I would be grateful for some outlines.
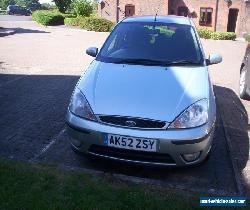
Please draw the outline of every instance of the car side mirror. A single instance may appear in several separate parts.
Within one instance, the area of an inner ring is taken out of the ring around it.
[[[91,47],[86,50],[86,54],[87,54],[93,57],[96,57],[98,53],[98,48],[94,47]]]
[[[222,61],[222,56],[219,54],[210,54],[208,59],[206,59],[206,61],[207,65],[211,65],[221,63]]]

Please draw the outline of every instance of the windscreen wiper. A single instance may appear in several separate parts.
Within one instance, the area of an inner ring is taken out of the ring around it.
[[[120,59],[118,60],[113,62],[113,63],[122,64],[130,64],[145,65],[156,65],[165,66],[165,62],[159,61],[160,60],[146,59]]]
[[[168,66],[177,66],[192,65],[201,65],[201,63],[196,61],[188,60],[178,60],[180,61],[165,62],[165,65]]]

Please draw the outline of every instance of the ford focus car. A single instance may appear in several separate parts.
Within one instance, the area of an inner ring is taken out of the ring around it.
[[[209,153],[211,148],[216,118],[216,110],[215,99],[208,71],[208,66],[222,61],[221,55],[213,54],[206,59],[197,32],[193,23],[189,18],[172,16],[146,16],[144,17],[133,17],[127,18],[117,24],[105,42],[100,51],[94,47],[87,49],[86,53],[95,58],[80,79],[75,88],[67,112],[67,132],[74,150],[102,158],[139,164],[169,166],[182,166],[196,164],[204,160]]]

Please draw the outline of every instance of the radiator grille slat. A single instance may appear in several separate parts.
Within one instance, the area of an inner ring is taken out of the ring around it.
[[[99,118],[101,122],[105,123],[110,124],[127,127],[141,128],[150,129],[155,129],[164,128],[164,127],[166,124],[166,122],[162,121],[151,120],[149,119],[145,119],[130,117],[116,116],[100,115]],[[135,122],[131,125],[130,126],[128,122],[132,122],[130,121]]]

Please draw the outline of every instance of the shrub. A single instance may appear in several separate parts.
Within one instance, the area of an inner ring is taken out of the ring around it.
[[[64,18],[62,14],[58,13],[55,12],[38,10],[38,11],[33,12],[32,16],[33,20],[34,20],[39,23],[43,25],[63,25],[64,23]]]
[[[65,25],[78,26],[79,26],[84,29],[93,31],[102,32],[107,32],[112,30],[115,24],[112,22],[108,20],[102,18],[92,17],[83,17],[79,16],[75,18],[65,18],[64,21]]]
[[[236,38],[236,34],[232,32],[214,32],[210,30],[205,28],[200,28],[202,29],[198,29],[198,33],[201,39],[202,38],[206,39],[223,40],[235,40]]]
[[[211,38],[211,35],[212,31],[208,29],[204,28],[200,28],[202,29],[198,29],[198,33],[200,37],[200,38],[209,39]]]
[[[62,12],[63,17],[66,18],[76,18],[76,15],[74,14],[69,13],[63,14]]]
[[[82,16],[89,17],[93,11],[93,7],[91,2],[88,0],[76,0],[74,3],[73,9],[74,7],[74,13],[78,15],[76,16]]]
[[[78,27],[79,25],[81,29],[82,28],[86,29],[86,18],[84,17],[78,16],[77,18],[78,22]]]
[[[102,18],[92,17],[87,17],[79,20],[79,23],[80,27],[88,30],[100,32],[108,32],[112,30],[115,24],[112,22],[108,20]]]
[[[250,42],[250,34],[248,35],[246,35],[245,40],[249,42]]]
[[[236,34],[232,32],[212,32],[211,34],[211,38],[215,40],[235,40],[236,38]]]
[[[65,25],[74,26],[78,26],[79,24],[79,19],[77,18],[66,18],[65,17],[64,22]]]
[[[16,3],[16,1],[14,0],[1,0],[0,3],[0,7],[2,10],[6,10],[8,5],[15,5]],[[6,15],[6,12],[5,13]]]

